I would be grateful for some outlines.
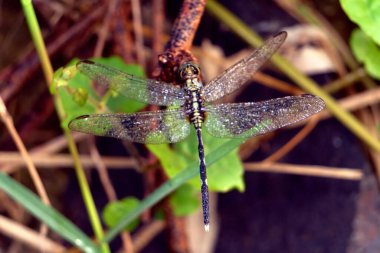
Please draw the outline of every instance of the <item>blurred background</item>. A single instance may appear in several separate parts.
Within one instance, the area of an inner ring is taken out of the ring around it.
[[[111,252],[312,252],[380,252],[379,152],[377,144],[369,144],[357,135],[339,113],[345,111],[352,113],[374,142],[378,142],[379,119],[378,108],[379,95],[376,69],[378,46],[363,34],[371,35],[366,28],[352,22],[356,15],[369,22],[366,17],[378,14],[375,3],[352,12],[346,9],[345,1],[238,0],[217,2],[235,15],[250,29],[265,39],[285,29],[289,36],[278,52],[299,71],[300,75],[310,77],[337,105],[332,116],[330,106],[322,113],[302,124],[250,139],[239,148],[240,166],[244,173],[237,172],[241,181],[211,194],[211,232],[204,234],[197,188],[181,188],[185,195],[190,192],[195,194],[161,202],[145,212],[130,233],[125,232],[110,243]],[[52,206],[92,238],[94,233],[90,224],[70,153],[48,88],[19,1],[0,1],[0,94],[20,137],[30,154],[44,185]],[[33,3],[54,70],[64,66],[76,58],[120,56],[124,63],[138,65],[145,76],[154,78],[158,67],[158,56],[163,50],[182,5],[182,1],[55,0],[51,1],[35,0]],[[74,138],[78,147],[96,207],[106,230],[113,223],[105,220],[104,210],[109,205],[130,196],[142,200],[169,178],[150,150],[143,146],[108,138],[94,137],[75,133]],[[219,10],[207,7],[197,30],[191,50],[200,65],[206,83],[229,66],[248,54],[254,48],[232,28]],[[32,235],[38,235],[41,223],[22,204],[15,201],[5,192],[0,191],[0,252],[41,252],[40,245],[20,235],[24,229],[32,229]],[[276,65],[268,63],[253,78],[253,82],[227,98],[226,101],[259,101],[304,93],[295,80]],[[36,192],[23,158],[7,127],[0,125],[0,169],[20,183]],[[47,238],[54,246],[42,252],[79,252],[57,232],[48,231]],[[213,180],[218,180],[217,166],[213,171]],[[19,225],[15,229],[4,221],[11,221]],[[182,205],[186,207],[182,214],[177,216]],[[120,213],[131,209],[122,205]]]

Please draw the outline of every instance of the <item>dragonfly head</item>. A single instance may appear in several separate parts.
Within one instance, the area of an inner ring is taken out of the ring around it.
[[[192,62],[188,62],[183,64],[182,64],[179,69],[179,78],[183,81],[188,80],[186,79],[191,79],[199,77],[200,73],[200,69],[198,65]]]

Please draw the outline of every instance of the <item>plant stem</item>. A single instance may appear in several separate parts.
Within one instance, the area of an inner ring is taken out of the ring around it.
[[[343,109],[333,98],[319,87],[317,83],[301,73],[282,57],[276,54],[272,58],[272,62],[298,85],[306,91],[318,96],[322,98],[325,102],[327,107],[335,117],[339,120],[359,138],[369,146],[375,150],[380,152],[380,142],[370,134],[368,130],[351,114]],[[208,0],[207,3],[206,8],[209,12],[226,25],[234,32],[252,46],[258,47],[262,42],[259,36],[233,14],[226,9],[214,0]]]
[[[66,126],[61,126],[67,139],[69,149],[74,160],[76,173],[81,191],[82,196],[84,200],[89,217],[91,223],[95,234],[98,241],[102,241],[104,235],[100,220],[96,210],[95,204],[91,193],[90,188],[83,169],[81,165],[78,152],[73,138],[71,133]],[[46,81],[48,85],[53,81],[53,70],[41,33],[31,0],[21,0],[25,16],[38,54],[41,61],[42,66]],[[66,115],[61,102],[59,95],[53,95],[53,98],[56,110],[61,122],[65,119]],[[108,244],[103,242],[101,245],[102,252],[106,253],[110,252]]]

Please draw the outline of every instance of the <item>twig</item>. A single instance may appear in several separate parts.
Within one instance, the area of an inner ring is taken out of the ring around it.
[[[172,32],[168,43],[166,47],[172,51],[190,50],[192,44],[202,16],[204,11],[205,5],[206,4],[204,0],[190,1],[192,0],[185,0],[182,5],[180,12],[172,28]]]
[[[32,74],[33,74],[39,69],[40,63],[37,55],[34,51],[23,59],[21,59],[19,63],[5,69],[0,72],[0,83],[3,84],[4,83],[8,85],[2,90],[0,95],[6,103],[24,84],[26,84]],[[58,52],[58,51],[71,42],[75,42],[74,38],[84,32],[82,31],[87,28],[97,19],[103,14],[104,6],[100,6],[95,9],[80,22],[76,24],[66,32],[62,35],[57,38],[48,45],[47,48],[48,55],[51,56]]]
[[[130,7],[131,9],[130,3],[126,1],[122,1],[119,6],[118,10],[117,10],[115,19],[113,20],[112,33],[111,31],[113,41],[113,45],[114,45],[112,53],[119,56],[124,59],[125,62],[129,63],[134,61],[133,58],[134,47],[132,46],[133,42],[132,36],[130,30],[133,30],[132,26],[129,20],[125,18],[128,17],[130,13]]]
[[[20,205],[10,198],[5,192],[1,191],[0,192],[0,200],[2,211],[2,213],[7,214],[7,216],[11,218],[17,222],[24,223],[26,219],[27,221],[28,215],[23,208],[20,208]]]
[[[153,1],[153,7],[152,5],[154,16],[153,14],[152,35],[152,55],[153,63],[151,67],[152,67],[153,70],[156,66],[157,62],[157,57],[163,50],[163,37],[164,17],[164,0],[157,0]]]
[[[68,168],[73,167],[74,163],[71,156],[67,154],[60,154],[56,155],[46,154],[31,154],[31,159],[33,163],[37,165],[41,169],[49,169]],[[118,169],[133,168],[134,170],[137,166],[136,162],[134,159],[122,157],[104,157],[103,155],[102,159],[106,166],[111,168]],[[13,166],[20,166],[24,165],[24,160],[23,162],[22,156],[15,152],[0,152],[0,164],[10,164]],[[95,164],[94,160],[88,155],[81,155],[80,158],[84,167],[88,168],[94,168]],[[14,171],[12,168],[10,171],[6,170],[2,171],[6,173],[10,173]]]
[[[274,162],[279,160],[292,150],[295,147],[314,129],[318,122],[317,118],[316,117],[312,117],[306,124],[302,130],[300,131],[289,141],[274,153],[262,161],[265,162]]]
[[[325,102],[327,107],[335,117],[339,120],[353,133],[370,147],[379,152],[380,150],[380,142],[368,133],[368,131],[353,115],[346,111],[339,105],[336,102],[332,97],[325,92],[312,80],[298,71],[298,70],[282,57],[276,54],[270,59],[274,64],[298,85],[305,90],[322,98]],[[248,26],[243,23],[234,15],[214,0],[208,0],[207,5],[207,10],[211,12],[214,16],[218,18],[227,26],[242,38],[249,43],[257,46],[260,42],[259,36],[251,30]]]
[[[101,156],[100,155],[95,143],[95,138],[96,137],[92,136],[88,138],[90,149],[90,153],[100,177],[101,182],[105,191],[110,202],[117,201],[117,198],[116,193],[109,177],[107,167],[104,162]],[[130,233],[125,231],[121,233],[121,236],[125,252],[132,253],[134,252],[134,248],[131,239]]]
[[[116,9],[119,4],[120,0],[111,0],[109,4],[108,3],[107,13],[104,18],[103,23],[101,27],[98,32],[98,38],[96,46],[94,52],[94,56],[99,58],[102,54],[107,37],[107,36],[110,26],[111,21],[115,16]]]
[[[65,137],[64,136],[60,136],[56,138],[45,143],[41,145],[31,149],[29,153],[31,154],[33,163],[37,165],[37,167],[40,167],[40,164],[33,159],[33,157],[37,157],[37,154],[41,154],[45,156],[55,153],[65,148],[67,148],[67,141]],[[14,172],[19,168],[16,166],[25,165],[22,163],[23,164],[17,163],[20,165],[15,164],[11,164],[6,162],[4,162],[5,166],[1,167],[0,170],[6,173],[10,173]],[[86,135],[79,133],[74,133],[73,136],[74,140],[79,141],[87,137]]]
[[[355,94],[350,96],[346,98],[340,99],[338,102],[340,106],[346,110],[350,111],[354,111],[358,109],[363,108],[367,106],[379,103],[380,99],[380,88],[377,88]],[[332,116],[331,113],[325,110],[319,114],[319,117],[321,117],[321,119],[324,119]]]
[[[124,252],[131,253],[135,253],[135,247],[132,241],[132,239],[130,233],[128,231],[125,231],[121,232],[120,236],[122,240],[124,249],[123,253]]]
[[[67,139],[62,135],[61,135],[42,144],[36,147],[31,149],[31,153],[34,154],[43,154],[47,155],[48,154],[52,154],[62,150],[63,149],[67,148]],[[73,133],[73,137],[76,142],[80,142],[88,137],[88,135],[81,133]]]
[[[335,46],[335,47],[341,54],[345,62],[352,71],[360,67],[359,66],[352,54],[350,49],[342,38],[330,23],[321,15],[306,4],[302,3],[298,0],[277,0],[276,2],[287,11],[295,17],[300,20],[304,22],[312,24],[317,26],[324,30],[326,34],[328,34],[330,39]],[[368,87],[375,87],[376,85],[373,80],[366,76],[362,80],[364,84]]]
[[[292,86],[287,83],[283,81],[266,74],[260,71],[258,71],[253,77],[252,79],[263,84],[268,87],[290,94],[297,95],[303,94],[305,92],[304,91],[294,86]]]
[[[165,222],[156,220],[151,223],[144,226],[135,233],[132,238],[136,253],[141,251],[147,244],[165,228]]]
[[[356,70],[343,76],[343,77],[336,80],[330,83],[325,85],[323,88],[326,92],[333,93],[334,93],[344,88],[348,87],[361,79],[367,75],[366,71],[362,68],[360,68]]]
[[[342,168],[330,167],[320,166],[298,165],[279,163],[272,163],[244,163],[244,168],[249,171],[259,172],[282,173],[299,175],[308,176],[323,177],[340,179],[345,180],[359,180],[362,178],[363,174],[360,169]]]
[[[103,230],[90,189],[89,185],[82,166],[79,159],[79,154],[72,135],[67,127],[62,126],[62,129],[68,142],[68,147],[75,163],[75,170],[80,188],[91,224],[97,239],[101,242],[104,236]],[[35,47],[43,68],[47,86],[53,81],[53,70],[42,35],[31,0],[21,0],[23,9],[29,29],[30,30]],[[53,99],[56,111],[61,122],[63,122],[66,116],[63,106],[63,102],[59,96],[53,95]],[[111,251],[107,243],[101,243],[100,247],[103,253],[107,253]]]
[[[90,152],[90,155],[99,174],[100,179],[107,196],[109,201],[116,201],[117,199],[116,193],[113,187],[110,179],[108,173],[107,168],[105,164],[100,155],[95,143],[95,137],[91,135],[88,139]]]
[[[49,252],[53,253],[66,252],[65,248],[61,245],[49,239],[44,236],[42,236],[31,229],[9,219],[1,215],[0,216],[0,230],[4,234],[11,238],[19,241],[29,246],[30,247],[42,252],[49,253]]]
[[[140,1],[138,0],[131,0],[132,11],[133,19],[133,25],[135,37],[136,45],[135,43],[136,49],[136,53],[138,62],[140,66],[145,67],[144,47],[143,32],[142,23],[141,12]]]
[[[157,69],[155,73],[159,79],[167,82],[176,84],[178,80],[176,74],[179,67],[185,62],[193,61],[194,62],[198,62],[190,50],[196,31],[198,28],[200,21],[205,9],[205,0],[184,0],[180,12],[173,26],[170,38],[166,45],[164,53],[159,56],[160,69]]]
[[[34,165],[26,148],[17,132],[17,131],[13,123],[12,117],[9,114],[3,101],[0,96],[0,117],[7,129],[21,154],[29,172],[33,182],[36,188],[38,193],[42,200],[46,205],[51,206],[51,204],[45,188],[35,166]],[[48,231],[46,224],[41,224],[41,234],[46,235]]]
[[[34,165],[28,152],[16,130],[11,117],[8,113],[3,101],[0,96],[0,116],[1,120],[2,120],[20,152],[23,159],[27,166],[29,172],[34,183],[38,193],[45,204],[50,205],[49,199],[40,177],[35,166]]]

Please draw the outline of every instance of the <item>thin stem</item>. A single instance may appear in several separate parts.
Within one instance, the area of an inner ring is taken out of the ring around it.
[[[92,226],[95,234],[98,241],[102,241],[104,235],[100,220],[91,194],[89,185],[85,176],[84,171],[79,159],[79,155],[72,135],[66,126],[62,126],[63,130],[68,142],[68,146],[74,160],[76,173],[81,191]],[[51,83],[53,79],[53,69],[49,58],[46,49],[41,33],[31,0],[21,0],[25,16],[38,54],[40,59],[47,84]],[[61,122],[65,119],[65,113],[59,96],[53,96],[53,98],[56,110]],[[104,253],[111,252],[107,243],[102,242],[101,247]]]
[[[47,84],[50,84],[53,79],[53,69],[51,64],[41,32],[34,10],[31,0],[21,0],[22,5],[25,17],[30,31],[32,36],[33,41],[39,57],[42,66],[45,79]]]
[[[76,147],[75,142],[71,133],[67,128],[63,128],[65,136],[68,141],[68,147],[74,161],[74,167],[80,188],[83,199],[84,199],[87,211],[88,214],[97,239],[101,241],[104,237],[103,231],[93,198],[91,194],[90,188],[81,163],[80,160],[78,151]],[[107,243],[101,242],[102,252],[106,253],[111,252]]]
[[[140,66],[145,67],[145,58],[143,53],[144,51],[144,42],[142,22],[141,11],[141,4],[139,0],[131,0],[132,13],[133,19],[133,28],[135,37],[135,41],[137,60]]]
[[[344,88],[351,86],[357,81],[358,81],[367,75],[366,71],[362,68],[360,68],[356,70],[343,76],[343,77],[336,80],[328,84],[324,85],[323,89],[327,92],[331,94],[341,90]]]
[[[245,170],[258,172],[283,173],[297,175],[306,175],[310,176],[321,177],[334,178],[344,180],[361,180],[363,176],[363,172],[359,169],[349,168],[342,168],[319,166],[301,165],[297,165],[281,163],[273,163],[269,162],[263,163],[251,163],[244,163]]]
[[[120,222],[114,227],[108,231],[104,239],[105,241],[109,241],[113,239],[119,232],[123,230],[125,226],[140,215],[147,209],[151,207],[157,203],[184,183],[195,176],[199,174],[199,164],[195,161],[168,181],[163,184],[143,200],[141,201],[139,206],[135,209],[121,218]],[[209,153],[206,157],[209,167],[218,160],[223,158],[230,152],[235,149],[247,139],[233,139],[225,142],[217,148]]]
[[[50,201],[41,179],[35,166],[26,148],[17,132],[13,123],[12,119],[8,113],[2,99],[0,98],[0,118],[4,123],[8,130],[26,164],[29,172],[34,183],[38,193],[45,204],[51,206]]]
[[[325,102],[327,107],[335,117],[339,120],[359,138],[369,146],[375,150],[380,152],[380,142],[370,134],[366,128],[351,114],[343,109],[331,96],[324,91],[312,80],[301,73],[282,57],[276,54],[272,58],[272,62],[289,77],[298,85],[306,91],[318,96],[322,98]],[[207,1],[206,9],[213,15],[220,20],[239,36],[251,45],[256,46],[256,47],[263,42],[260,37],[234,15],[214,0]]]
[[[47,253],[52,252],[66,252],[65,247],[44,236],[42,236],[31,229],[4,216],[0,215],[0,229],[1,233],[15,240],[23,243],[36,250],[36,252],[43,252]]]
[[[31,177],[34,184],[44,204],[51,207],[51,203],[47,194],[46,190],[44,186],[37,170],[34,164],[31,159],[30,155],[27,150],[13,123],[12,117],[9,114],[3,101],[0,96],[0,117],[14,141],[26,164]],[[46,235],[48,231],[46,225],[42,224],[40,230],[42,235]]]
[[[165,222],[163,221],[155,220],[152,222],[144,226],[136,232],[133,236],[133,244],[136,252],[140,252],[149,242],[153,240],[153,238],[163,231],[166,226]],[[121,253],[123,252],[118,252]]]
[[[311,117],[309,121],[307,121],[306,125],[290,140],[288,142],[275,152],[262,161],[265,163],[266,162],[274,162],[279,160],[283,157],[298,145],[315,127],[317,125],[318,121],[317,115],[316,115],[312,117]]]
[[[44,169],[49,169],[70,168],[74,166],[72,158],[70,155],[62,154],[35,154],[31,153],[31,159],[39,168]],[[134,159],[123,157],[101,157],[106,166],[115,169],[121,169],[126,168],[135,169],[137,164]],[[0,152],[0,164],[8,164],[14,166],[20,166],[24,164],[22,157],[19,153],[15,152]],[[81,155],[80,158],[83,166],[92,168],[96,167],[95,161],[91,156],[87,155]],[[2,173],[12,173],[16,170],[12,167],[5,170],[2,168]]]
[[[315,11],[306,4],[302,3],[298,0],[277,0],[276,2],[280,5],[286,10],[293,14],[299,19],[307,23],[317,26],[326,32],[329,36],[330,41],[334,44],[335,48],[339,51],[342,56],[344,61],[349,68],[353,71],[359,67],[359,65],[356,61],[351,52],[349,48],[342,38],[330,23],[321,15]],[[377,87],[375,83],[372,79],[367,76],[363,76],[362,81],[368,88],[372,88]]]
[[[104,18],[102,26],[99,30],[98,34],[98,38],[94,53],[95,58],[96,57],[101,57],[106,41],[109,30],[110,24],[115,15],[115,13],[120,1],[118,0],[112,0],[108,5],[107,13]]]

